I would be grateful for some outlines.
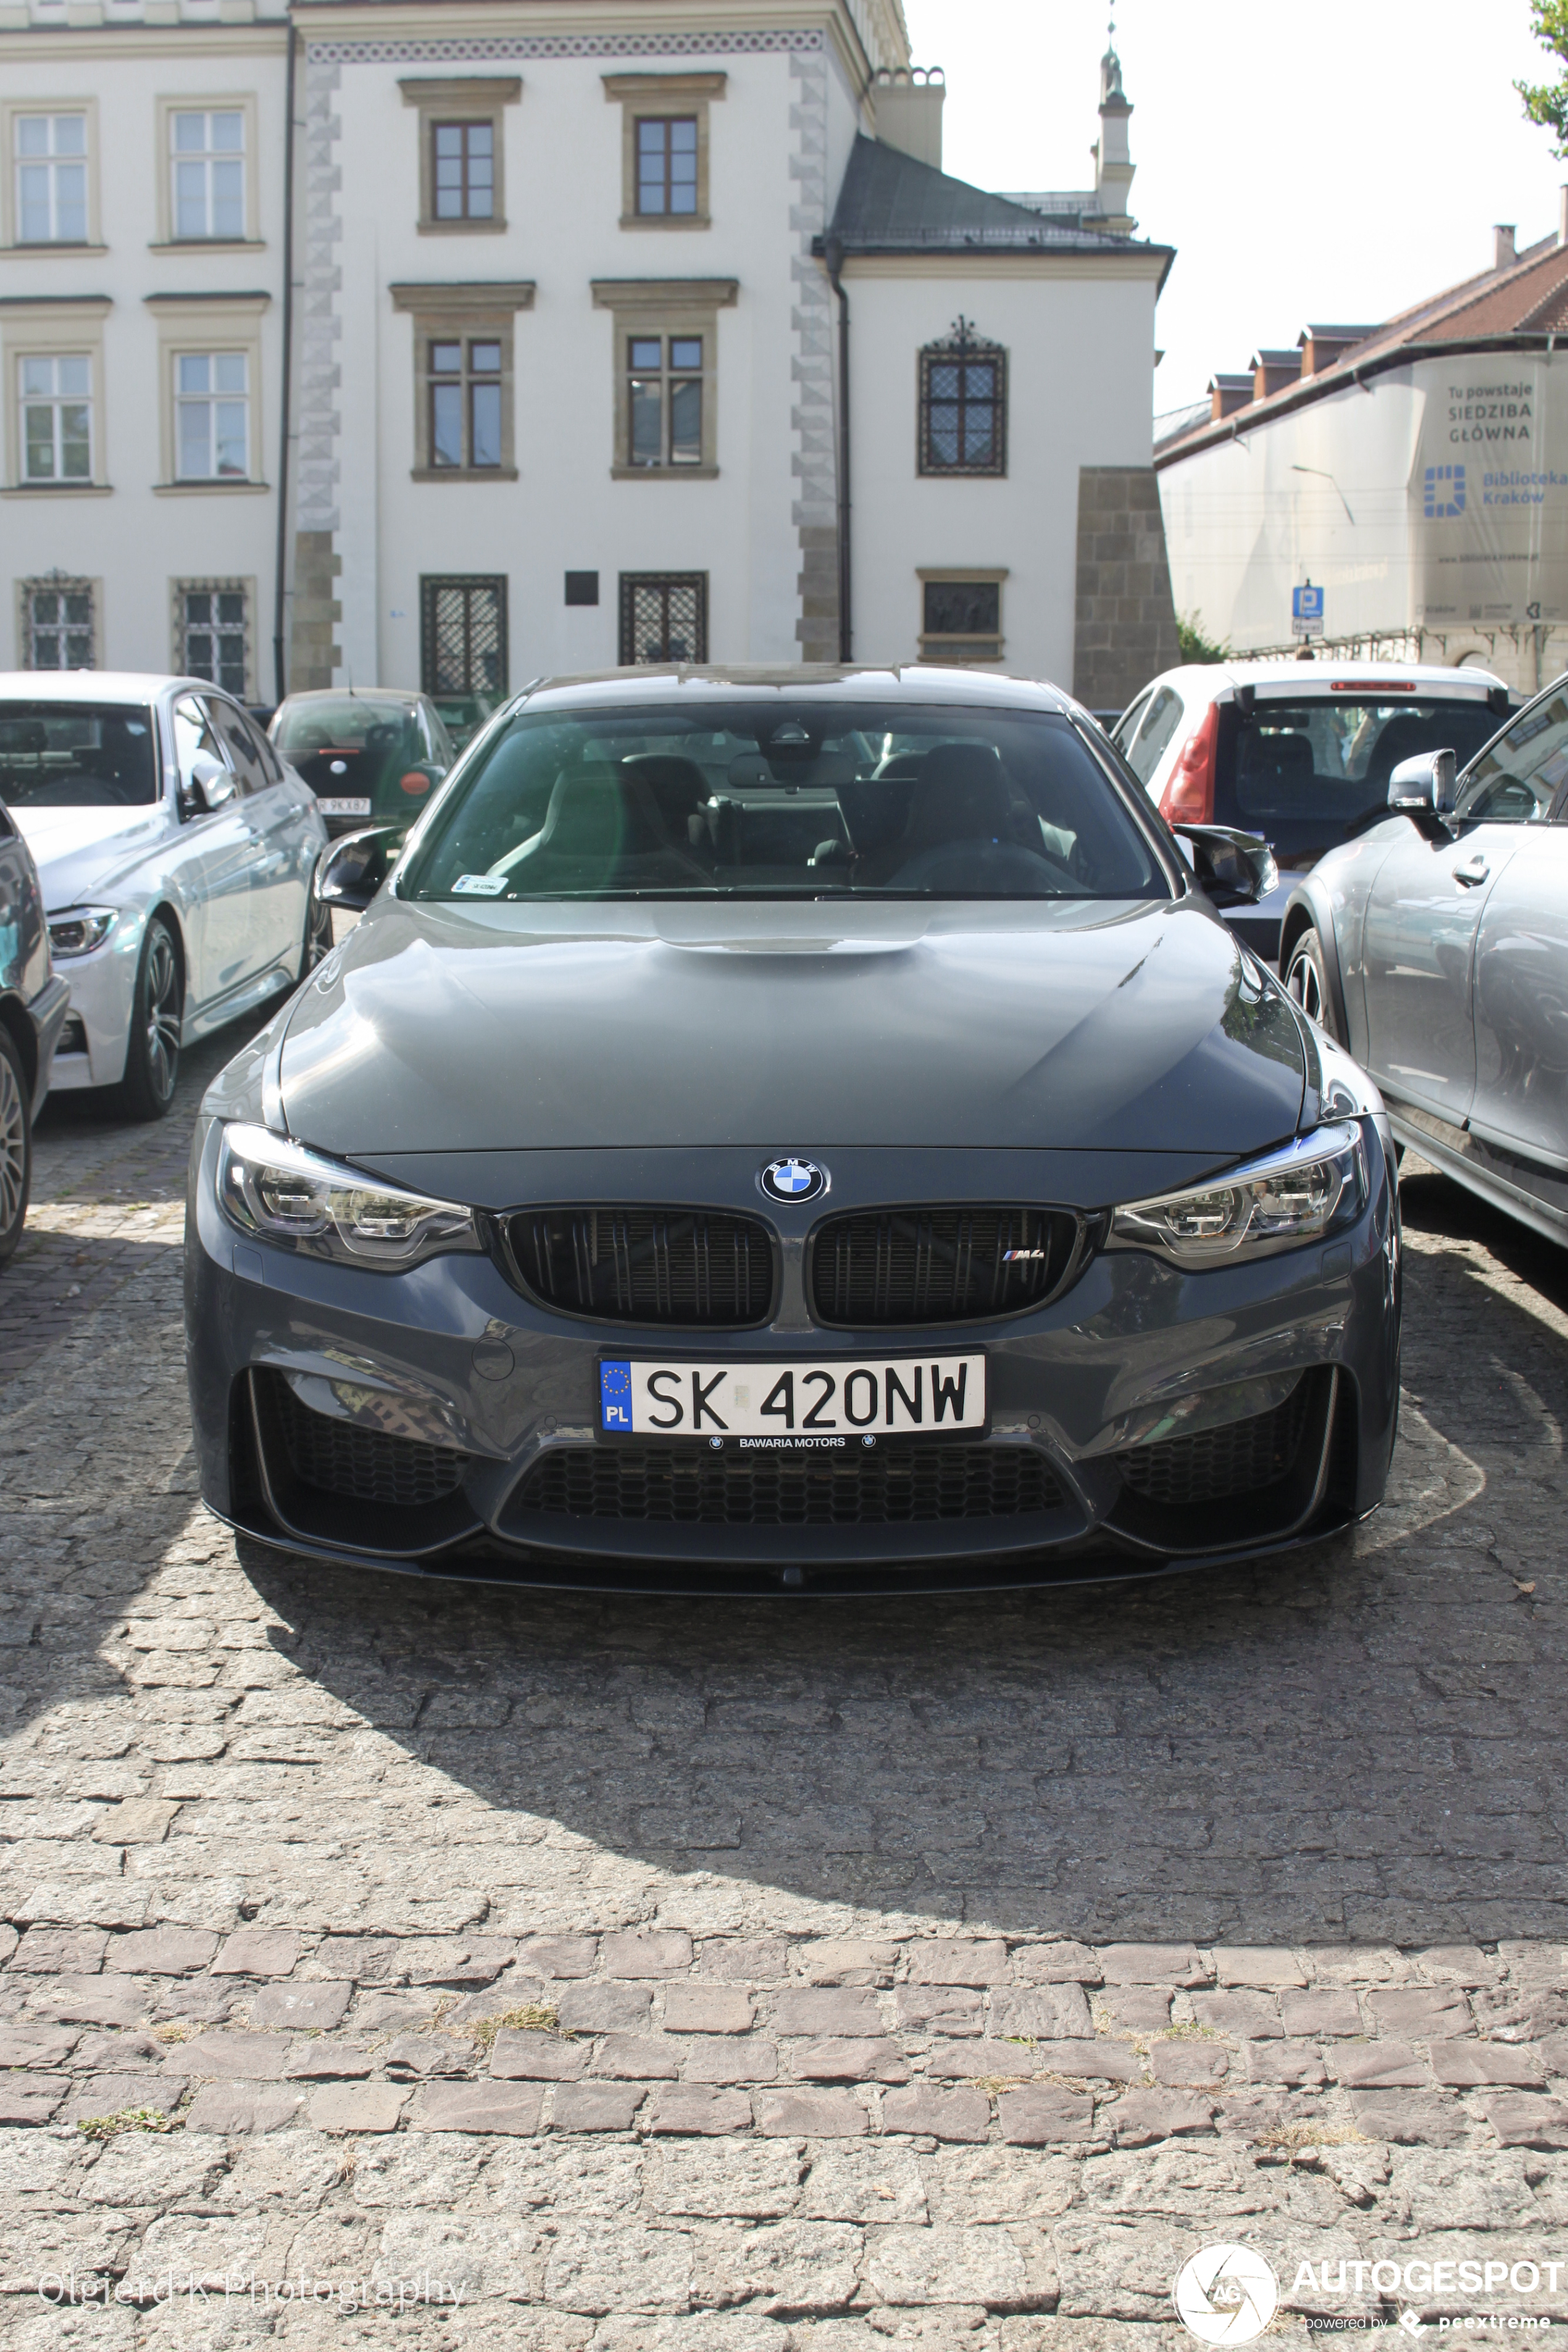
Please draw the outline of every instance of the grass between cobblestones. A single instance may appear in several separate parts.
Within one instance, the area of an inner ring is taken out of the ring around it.
[[[1561,1256],[1415,1169],[1405,1180],[1409,1300],[1404,1433],[1389,1507],[1350,1541],[1294,1559],[1149,1589],[782,1611],[426,1590],[237,1549],[195,1498],[183,1391],[178,1258],[190,1112],[232,1038],[199,1055],[165,1126],[118,1129],[70,1102],[45,1113],[34,1224],[0,1295],[0,2342],[34,2346],[489,2345],[535,2352],[1163,2352],[1181,2342],[1171,2281],[1199,2246],[1234,2240],[1267,2256],[1285,2293],[1268,2340],[1305,2340],[1309,2325],[1497,2311],[1568,2321],[1568,2095],[1561,1431],[1568,1408],[1568,1280]],[[1407,2287],[1410,2263],[1479,2264],[1475,2292]],[[1556,2261],[1555,2281],[1516,2292],[1511,2272]]]

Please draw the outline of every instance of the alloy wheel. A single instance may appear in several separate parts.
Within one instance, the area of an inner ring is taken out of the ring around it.
[[[1289,970],[1287,983],[1289,992],[1308,1016],[1321,1024],[1323,1019],[1322,993],[1316,967],[1310,957],[1300,951]]]
[[[0,1234],[7,1234],[17,1217],[24,1198],[27,1174],[27,1139],[26,1106],[9,1055],[0,1055]]]
[[[148,951],[146,1002],[146,1045],[148,1071],[153,1091],[161,1102],[167,1102],[174,1093],[178,1073],[181,1025],[179,977],[174,949],[166,932],[161,928],[154,930]]]

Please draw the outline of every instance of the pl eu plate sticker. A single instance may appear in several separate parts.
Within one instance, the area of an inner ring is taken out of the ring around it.
[[[452,885],[454,895],[498,896],[507,888],[509,877],[504,874],[461,875]]]
[[[631,1367],[629,1361],[601,1362],[601,1388],[602,1426],[607,1430],[631,1432],[633,1424]]]

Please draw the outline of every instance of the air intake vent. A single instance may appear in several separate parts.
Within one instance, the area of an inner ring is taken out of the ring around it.
[[[572,1315],[618,1322],[689,1328],[736,1328],[763,1323],[770,1314],[774,1288],[774,1255],[769,1232],[760,1220],[723,1212],[661,1207],[543,1209],[521,1212],[509,1222],[511,1253],[523,1285],[545,1303]]]
[[[470,1458],[464,1454],[403,1438],[317,1412],[300,1403],[284,1378],[274,1370],[254,1372],[271,1456],[274,1436],[280,1438],[292,1473],[301,1486],[357,1501],[409,1509],[438,1501],[458,1488]]]
[[[1046,1459],[1032,1448],[1016,1445],[934,1444],[848,1454],[839,1459],[777,1460],[722,1455],[694,1448],[564,1447],[549,1450],[530,1473],[515,1500],[520,1510],[590,1520],[763,1528],[873,1526],[1004,1518],[1059,1508],[1065,1496]]]
[[[1263,1414],[1156,1444],[1132,1448],[1116,1458],[1125,1486],[1151,1503],[1179,1506],[1210,1502],[1258,1491],[1284,1478],[1295,1465],[1310,1398],[1311,1383],[1304,1377],[1279,1406]]]
[[[1079,1260],[1080,1221],[1070,1213],[1026,1207],[963,1205],[894,1209],[832,1216],[817,1228],[810,1244],[808,1278],[812,1317],[821,1326],[861,1328],[967,1322],[1019,1313],[1046,1303],[1065,1283]]]

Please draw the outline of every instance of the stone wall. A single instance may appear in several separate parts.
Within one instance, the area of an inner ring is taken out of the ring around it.
[[[1157,478],[1152,467],[1084,467],[1079,470],[1073,693],[1088,708],[1121,710],[1151,677],[1178,663],[1180,655]]]
[[[296,531],[292,623],[287,686],[291,693],[331,687],[342,656],[335,635],[342,607],[335,593],[336,578],[342,568],[342,558],[335,552],[331,530]]]

